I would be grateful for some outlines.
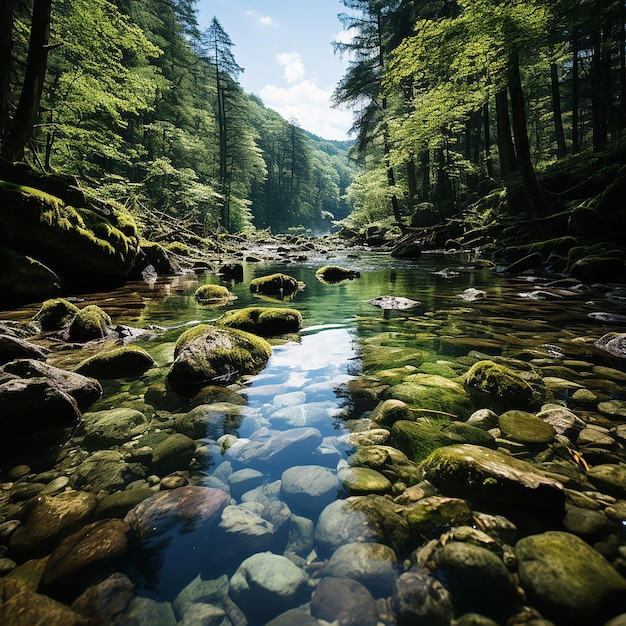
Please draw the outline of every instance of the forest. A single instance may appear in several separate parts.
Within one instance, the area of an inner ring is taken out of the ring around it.
[[[166,216],[194,226],[199,235],[269,229],[272,233],[339,233],[371,242],[400,237],[422,227],[420,243],[433,246],[478,246],[506,240],[506,221],[517,239],[521,219],[525,244],[575,236],[552,248],[562,256],[576,243],[618,242],[614,234],[625,225],[623,211],[611,201],[623,184],[626,81],[625,8],[622,2],[606,0],[342,0],[345,10],[337,16],[351,37],[347,42],[328,42],[349,64],[334,93],[335,105],[352,108],[354,119],[351,142],[326,141],[303,130],[296,120],[284,120],[256,96],[244,93],[238,81],[243,69],[237,62],[233,42],[216,17],[204,31],[198,25],[196,0],[17,1],[4,2],[0,31],[2,51],[0,111],[3,162],[26,162],[34,171],[69,177],[89,193],[129,210],[137,222]]]

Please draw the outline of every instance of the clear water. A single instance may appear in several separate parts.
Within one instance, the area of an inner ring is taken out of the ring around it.
[[[153,285],[131,283],[113,293],[84,295],[84,304],[98,304],[110,314],[115,324],[154,329],[154,334],[137,342],[156,358],[158,365],[136,381],[105,382],[105,396],[94,409],[135,404],[149,385],[162,382],[172,358],[174,341],[188,323],[213,320],[226,309],[252,305],[296,307],[303,315],[304,327],[297,338],[275,345],[267,366],[258,376],[252,377],[241,393],[245,400],[235,434],[244,439],[296,427],[311,426],[318,429],[325,441],[310,457],[283,458],[278,466],[259,466],[270,486],[289,465],[322,465],[334,470],[343,463],[351,450],[345,439],[345,420],[360,417],[365,407],[350,397],[349,382],[360,375],[375,372],[377,367],[404,366],[407,351],[412,352],[411,365],[452,363],[474,350],[491,355],[530,358],[584,359],[594,351],[589,342],[608,331],[624,331],[625,325],[606,324],[588,316],[592,312],[624,313],[624,296],[619,290],[570,292],[557,300],[532,300],[525,295],[539,287],[534,279],[505,280],[483,269],[468,269],[468,255],[427,254],[414,261],[401,261],[382,254],[365,253],[293,263],[246,264],[243,283],[224,282],[239,299],[225,307],[214,310],[197,304],[192,295],[205,282],[220,283],[217,275],[186,276],[162,279]],[[128,569],[139,595],[170,602],[194,577],[213,578],[232,573],[241,560],[219,543],[219,536],[203,530],[182,534],[175,530],[151,543],[144,543],[133,553]],[[278,271],[290,274],[307,285],[288,302],[268,301],[253,297],[248,286],[252,278]],[[194,484],[216,485],[215,473],[222,478],[225,457],[214,439],[201,442],[207,450],[202,462],[191,474]],[[361,271],[360,278],[331,285],[316,280],[314,271],[328,262]],[[384,312],[366,301],[384,294],[419,300],[419,306],[408,310]],[[301,424],[283,418],[279,410],[295,398],[312,412]],[[86,350],[55,351],[49,363],[70,368],[86,356]],[[2,319],[27,320],[39,308],[33,305],[0,315]],[[460,295],[470,287],[486,291],[486,298],[467,303]],[[10,463],[34,462],[26,450],[12,452]],[[454,268],[455,275],[437,273],[446,268]],[[5,457],[2,470],[10,469]]]

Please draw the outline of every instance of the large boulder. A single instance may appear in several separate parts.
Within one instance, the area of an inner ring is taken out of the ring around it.
[[[101,352],[82,361],[76,369],[77,373],[99,379],[108,379],[136,377],[142,374],[156,364],[154,360],[143,348],[136,346],[124,346]]]
[[[40,326],[43,331],[49,331],[60,330],[70,324],[80,309],[74,304],[63,298],[58,298],[45,301],[31,320]]]
[[[516,544],[515,551],[519,564],[518,570],[520,581],[531,603],[548,619],[559,624],[586,625],[593,626],[603,624],[610,618],[626,611],[626,580],[596,551],[581,539],[569,533],[551,531],[542,534],[525,537]]]
[[[253,294],[276,296],[283,298],[288,297],[297,292],[300,287],[300,283],[294,277],[281,273],[276,273],[269,275],[255,278],[250,283],[250,289]]]
[[[185,332],[179,339],[175,348],[175,360],[167,375],[167,380],[171,389],[183,395],[192,395],[208,384],[227,384],[233,379],[249,374],[256,374],[264,368],[271,354],[271,347],[264,339],[243,331],[206,325],[200,325]]]
[[[68,338],[74,341],[84,342],[96,339],[101,339],[107,337],[110,333],[111,317],[97,305],[89,305],[78,311],[73,319],[68,330]]]
[[[242,309],[232,310],[225,313],[216,320],[216,324],[245,331],[263,337],[267,337],[298,332],[302,325],[302,316],[297,309],[265,307],[247,307]]]
[[[5,334],[0,334],[0,365],[18,359],[27,359],[46,360],[47,351],[40,347],[22,338]]]
[[[423,467],[424,477],[432,483],[445,494],[461,497],[468,497],[482,502],[512,505],[520,507],[535,506],[547,513],[563,514],[564,502],[563,484],[545,476],[531,464],[513,457],[484,447],[465,444],[441,447],[434,451],[425,461]]]
[[[0,247],[0,291],[3,295],[3,305],[10,305],[39,300],[43,297],[49,297],[61,292],[61,281],[55,272],[42,263],[31,257],[7,248]]]

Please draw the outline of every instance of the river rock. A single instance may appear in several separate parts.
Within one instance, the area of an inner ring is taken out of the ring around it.
[[[52,597],[66,602],[75,599],[97,577],[101,577],[103,572],[111,571],[120,565],[126,554],[128,544],[127,539],[128,525],[120,520],[115,519],[94,522],[85,526],[63,540],[52,553],[44,569],[39,589]]]
[[[30,502],[27,508],[25,521],[15,531],[11,537],[9,544],[11,551],[21,556],[30,558],[42,556],[59,540],[69,535],[89,521],[96,508],[96,497],[90,493],[78,491],[67,491],[55,496],[42,496]]]
[[[585,426],[585,422],[567,408],[559,405],[547,404],[542,407],[537,417],[552,426],[557,434],[566,436],[570,440],[574,441],[577,435]]]
[[[558,482],[544,476],[533,465],[502,453],[482,447],[465,444],[442,447],[433,452],[424,463],[423,470],[425,478],[446,494],[472,498],[483,502],[508,503],[522,507],[534,506],[556,513],[562,513],[564,504],[563,486]]]
[[[391,595],[394,582],[397,577],[398,564],[396,554],[389,546],[377,543],[351,543],[338,547],[320,572],[321,576],[326,576],[356,580],[365,586],[374,597],[387,597]]]
[[[393,592],[393,606],[397,619],[398,626],[449,626],[453,616],[453,609],[449,593],[439,580],[425,571],[412,570],[402,574],[395,582]]]
[[[476,411],[467,419],[466,423],[486,431],[493,429],[498,426],[498,415],[490,409],[480,409]]]
[[[73,319],[68,330],[68,338],[73,341],[82,342],[93,340],[102,339],[108,336],[110,332],[111,319],[109,315],[99,307],[95,305],[89,305],[79,310]]]
[[[47,331],[60,330],[69,325],[79,310],[77,306],[63,298],[57,298],[44,301],[37,313],[33,316],[32,321],[39,325],[42,331]]]
[[[238,499],[245,493],[262,485],[265,481],[265,475],[257,470],[250,468],[244,468],[228,474],[227,481],[234,499]]]
[[[238,329],[263,337],[269,337],[291,333],[297,333],[302,325],[302,315],[298,310],[286,308],[260,307],[247,307],[240,309],[228,311],[216,319],[216,324]]]
[[[468,302],[472,302],[483,299],[487,297],[487,293],[483,290],[478,289],[474,288],[466,288],[459,296],[460,298]]]
[[[45,361],[48,352],[42,348],[24,339],[6,334],[0,334],[0,366],[16,359],[32,359]]]
[[[141,347],[129,345],[101,352],[80,362],[76,369],[77,373],[99,379],[111,379],[133,377],[138,377],[156,364],[153,358]]]
[[[583,537],[591,537],[602,531],[606,530],[609,526],[607,516],[601,511],[587,509],[573,506],[569,506],[566,514],[563,520],[563,525],[566,530],[571,533]]]
[[[179,432],[193,439],[207,438],[216,440],[224,434],[233,432],[240,426],[242,418],[242,406],[225,402],[218,402],[209,404],[200,404],[187,413],[176,417],[175,426]]]
[[[289,528],[288,541],[285,550],[285,554],[292,553],[304,557],[309,555],[314,546],[314,525],[313,521],[305,517],[296,515],[292,515]]]
[[[382,496],[374,495],[354,496],[333,502],[324,509],[319,517],[315,532],[315,544],[320,555],[324,556],[332,554],[337,548],[344,544],[356,542],[374,542],[389,545],[401,551],[409,544],[411,532],[407,522],[396,510],[396,505]]]
[[[153,537],[162,535],[175,527],[179,527],[181,532],[189,532],[202,525],[207,525],[217,524],[221,517],[221,513],[228,503],[229,497],[223,490],[196,486],[187,486],[170,491],[160,492],[143,501],[132,509],[126,516],[124,521],[129,524],[133,533],[141,539]]]
[[[422,499],[406,509],[404,516],[411,528],[418,532],[422,537],[435,538],[452,527],[470,525],[474,524],[472,513],[465,501],[461,499],[438,496],[430,496]]]
[[[145,470],[140,463],[128,463],[120,452],[112,450],[97,450],[84,460],[77,468],[72,477],[72,483],[74,487],[91,491],[97,493],[101,491],[112,492],[124,489],[130,483],[145,476]]]
[[[115,492],[102,498],[98,503],[95,513],[96,519],[101,519],[118,517],[123,518],[128,512],[131,509],[141,502],[155,493],[150,487],[141,487]]]
[[[343,487],[351,493],[355,495],[373,493],[388,493],[391,489],[391,482],[382,474],[376,470],[364,467],[353,467],[349,468],[342,468],[338,473],[338,477]]]
[[[489,360],[483,360],[474,364],[467,373],[465,380],[465,386],[475,398],[479,405],[487,406],[495,410],[522,409],[529,406],[533,397],[533,391],[529,384],[511,369],[503,365],[497,364]]]
[[[235,555],[238,559],[242,559],[254,553],[271,549],[275,529],[273,525],[254,512],[240,505],[229,505],[223,510],[218,527],[220,534],[223,538],[219,543],[221,550],[226,552],[230,558]]]
[[[518,593],[515,580],[500,558],[486,548],[459,541],[450,541],[434,553],[434,564],[436,575],[442,582],[450,593],[453,605],[457,614],[476,612],[492,618],[500,622],[505,622],[507,617],[515,613],[517,608],[521,606],[522,599]]]
[[[120,445],[147,431],[150,423],[143,413],[137,410],[129,408],[115,408],[107,410],[83,414],[80,430],[85,434],[85,445],[97,448],[104,448],[116,445]]]
[[[589,480],[602,492],[622,499],[626,499],[626,466],[614,464],[602,464],[590,468],[587,473]]]
[[[80,411],[84,411],[102,396],[102,388],[98,381],[74,372],[70,372],[33,359],[22,359],[6,364],[1,371],[26,379],[35,381],[41,379],[47,380],[50,386],[70,395],[76,402]]]
[[[292,609],[285,612],[268,622],[265,626],[319,626],[318,620],[311,616],[309,612],[303,609],[297,608],[299,609]],[[618,626],[622,625],[614,625]]]
[[[99,624],[116,623],[126,611],[134,595],[134,585],[124,574],[114,573],[103,581],[88,588],[72,603],[71,607],[73,611],[89,619],[92,624]]]
[[[556,433],[552,426],[535,415],[521,410],[508,410],[499,417],[498,424],[503,436],[516,442],[521,443],[530,447],[545,446],[554,440]]]
[[[250,281],[250,291],[254,294],[263,294],[271,296],[277,296],[282,299],[287,297],[297,292],[300,287],[300,283],[294,278],[283,273],[276,273],[274,274],[258,277]]]
[[[613,356],[619,358],[626,358],[626,333],[608,333],[600,338],[594,345],[603,349]]]
[[[167,375],[167,380],[171,389],[183,395],[192,395],[208,384],[227,384],[233,379],[249,374],[256,374],[264,368],[271,354],[271,347],[264,339],[243,331],[206,325],[200,325],[183,333],[176,344],[174,361]]]
[[[254,615],[256,621],[263,617],[266,621],[285,611],[296,607],[308,599],[309,592],[307,584],[308,578],[305,572],[285,557],[269,553],[259,553],[251,556],[242,562],[230,581],[229,595],[241,610],[248,615]]]
[[[158,602],[150,598],[136,596],[133,599],[127,611],[121,620],[121,624],[128,626],[177,626],[177,621],[172,606],[169,602]]]
[[[29,302],[37,301],[44,297],[49,297],[59,293],[61,289],[61,281],[56,273],[48,267],[31,256],[24,255],[9,248],[0,247],[0,266],[2,270],[0,274],[0,290],[3,294],[4,307]]]
[[[327,623],[334,623],[343,626],[376,626],[378,619],[378,612],[376,604],[371,595],[363,585],[354,580],[328,577],[321,580],[311,597],[311,614],[319,620],[323,620]]]
[[[339,482],[336,475],[329,469],[314,465],[294,466],[284,471],[281,477],[281,496],[293,511],[307,517],[316,518],[324,507],[337,498],[339,489]]]
[[[162,476],[178,470],[187,470],[193,457],[196,448],[195,443],[192,439],[180,433],[175,433],[153,447],[153,455],[150,470],[158,475]]]
[[[375,407],[370,416],[372,420],[379,424],[390,426],[396,421],[409,419],[409,407],[405,402],[395,399],[388,399],[381,402]]]
[[[178,617],[181,618],[188,612],[189,607],[200,604],[221,606],[228,593],[229,585],[229,580],[227,576],[223,575],[217,579],[203,580],[199,574],[195,579],[188,584],[176,597],[173,603],[173,607]],[[208,623],[213,624],[210,620]]]
[[[601,625],[609,618],[626,610],[626,580],[618,574],[602,556],[581,539],[571,534],[557,531],[551,531],[523,538],[515,545],[515,552],[519,562],[518,570],[521,583],[530,601],[546,618],[558,623],[577,625]]]
[[[612,420],[613,419],[619,420],[626,417],[626,401],[622,400],[607,400],[609,401],[600,402],[598,405],[598,410],[606,415],[610,416]]]

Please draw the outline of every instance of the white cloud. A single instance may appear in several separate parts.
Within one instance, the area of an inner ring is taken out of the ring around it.
[[[267,26],[276,26],[277,24],[272,17],[268,16],[264,16],[253,11],[246,11],[246,15],[261,24]]]
[[[305,73],[305,67],[298,52],[284,52],[278,54],[277,57],[278,62],[284,69],[284,78],[291,84],[295,83],[304,77]]]
[[[336,34],[333,38],[333,41],[340,43],[348,44],[352,42],[357,33],[356,28],[351,28],[345,31],[345,29]]]
[[[302,80],[285,88],[269,84],[261,90],[260,95],[265,104],[276,111],[287,120],[295,118],[302,128],[326,139],[346,140],[347,131],[352,124],[352,112],[331,108],[332,87],[326,90],[320,88],[314,83],[308,80]]]

